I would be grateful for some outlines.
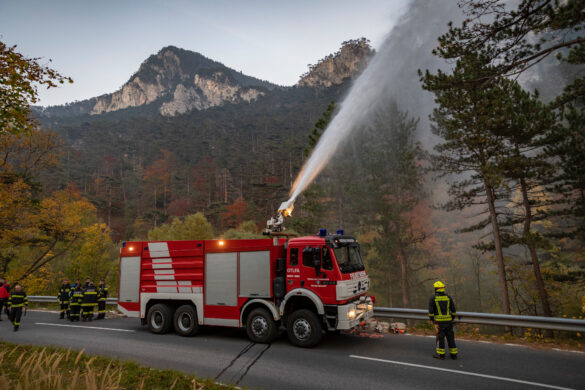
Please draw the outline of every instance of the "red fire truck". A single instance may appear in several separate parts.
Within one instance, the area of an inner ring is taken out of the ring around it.
[[[121,312],[131,317],[138,317],[154,333],[161,334],[173,329],[182,336],[194,336],[202,325],[245,327],[250,340],[260,343],[268,343],[278,336],[280,326],[285,326],[290,342],[301,347],[311,347],[320,342],[324,331],[351,330],[373,315],[372,299],[366,293],[369,287],[369,280],[362,261],[357,241],[339,230],[338,234],[300,237],[288,239],[279,237],[263,239],[147,242],[125,242],[121,247],[118,307]]]

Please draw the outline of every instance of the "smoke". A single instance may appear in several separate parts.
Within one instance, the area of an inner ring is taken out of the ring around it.
[[[432,55],[432,48],[437,45],[437,37],[447,31],[447,23],[451,21],[458,22],[461,18],[461,12],[454,1],[437,1],[415,0],[411,4],[407,12],[389,33],[381,47],[364,71],[356,80],[343,101],[337,114],[332,120],[296,179],[290,193],[288,204],[292,204],[300,194],[304,191],[335,156],[340,147],[349,139],[351,134],[357,130],[368,126],[373,119],[373,113],[391,98],[398,102],[400,109],[408,111],[410,116],[421,118],[420,126],[423,130],[420,142],[428,149],[436,143],[429,130],[428,117],[434,105],[432,95],[422,90],[417,71],[429,69],[433,71],[445,65]]]

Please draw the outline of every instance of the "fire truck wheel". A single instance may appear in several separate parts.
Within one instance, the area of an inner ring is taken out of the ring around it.
[[[184,336],[192,336],[196,334],[199,330],[199,326],[197,314],[194,307],[190,305],[184,305],[179,307],[176,311],[174,315],[174,326],[175,330],[179,335]]]
[[[167,333],[171,329],[172,323],[172,314],[171,310],[167,305],[163,304],[154,304],[149,310],[147,316],[147,322],[149,329],[152,333],[161,334]]]
[[[322,337],[322,328],[319,319],[315,313],[306,309],[302,309],[294,312],[288,317],[287,326],[287,332],[290,342],[295,345],[301,347],[312,347],[318,344]]]
[[[257,308],[249,312],[251,313],[247,316],[246,327],[247,334],[250,340],[257,343],[271,343],[278,335],[278,327],[271,315],[266,309],[261,308]]]

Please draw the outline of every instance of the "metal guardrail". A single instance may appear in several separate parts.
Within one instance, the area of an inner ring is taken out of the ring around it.
[[[454,322],[479,324],[502,326],[569,331],[580,332],[585,332],[585,320],[577,319],[558,318],[534,316],[528,316],[467,312],[457,312]],[[394,318],[424,320],[429,320],[428,311],[423,309],[397,308],[374,307],[374,316],[380,318]]]
[[[529,316],[511,315],[487,313],[463,312],[458,312],[453,322],[515,327],[568,331],[581,332],[585,333],[585,320],[575,319]],[[374,316],[380,318],[392,318],[422,320],[427,320],[429,319],[427,310],[422,309],[400,308],[374,307]],[[54,296],[28,296],[29,302],[49,302],[58,303],[58,299]],[[107,298],[106,304],[111,305],[117,305],[117,298]]]
[[[28,296],[28,300],[29,302],[50,303],[58,303],[58,299],[54,296]],[[106,300],[106,304],[111,305],[116,305],[117,303],[117,298],[107,298]]]

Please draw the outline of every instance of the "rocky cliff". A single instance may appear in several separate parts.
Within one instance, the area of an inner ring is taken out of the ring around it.
[[[172,46],[168,46],[146,59],[139,68],[118,91],[89,99],[64,105],[45,108],[39,107],[35,108],[36,114],[49,118],[77,116],[85,114],[96,115],[132,108],[146,109],[150,113],[159,113],[165,116],[173,116],[187,113],[193,110],[201,111],[229,103],[250,103],[276,89],[282,91],[291,90],[295,87],[279,87],[269,82],[245,75],[197,53]],[[325,88],[341,84],[349,78],[353,77],[363,69],[374,52],[366,38],[344,42],[337,53],[327,56],[309,69],[296,86]]]
[[[198,53],[181,49],[173,46],[167,46],[143,62],[136,73],[116,92],[65,106],[43,109],[43,113],[48,116],[56,115],[99,114],[153,104],[160,113],[167,116],[185,113],[193,109],[203,110],[227,103],[250,102],[276,86],[274,84],[248,76],[229,68]]]
[[[314,65],[309,65],[309,71],[301,76],[298,86],[319,87],[328,87],[341,84],[347,79],[355,76],[365,67],[374,53],[367,39],[362,38],[360,39],[347,41],[342,43],[342,47],[339,51],[324,58]]]

